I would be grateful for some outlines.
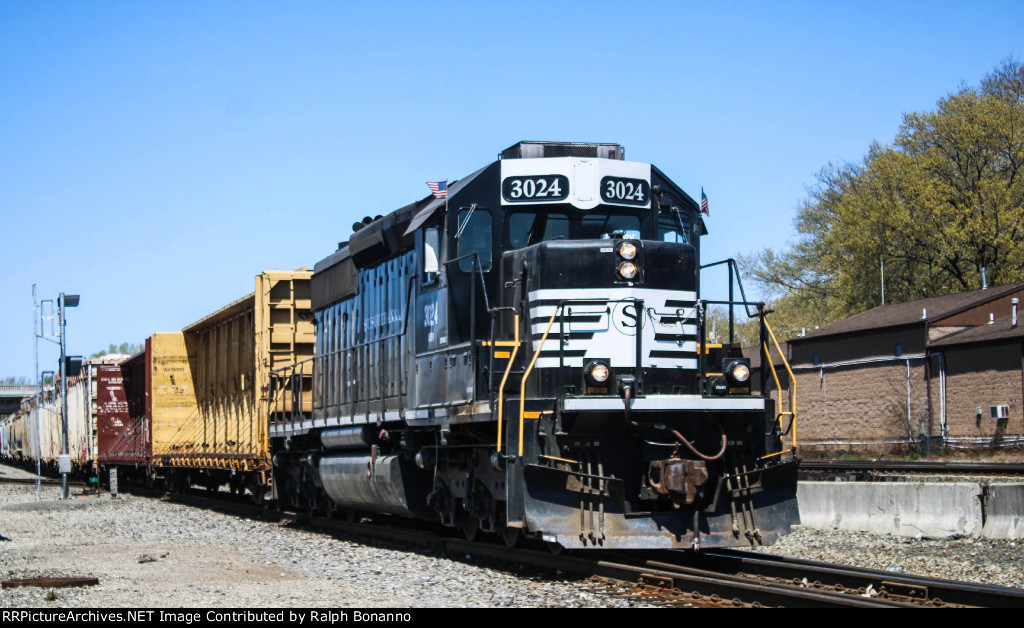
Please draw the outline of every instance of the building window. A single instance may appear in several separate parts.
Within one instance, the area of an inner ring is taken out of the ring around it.
[[[816,354],[813,354],[812,361],[814,366],[820,366],[821,363],[820,359],[820,355],[818,353],[814,353]]]
[[[902,357],[902,345],[900,344],[896,344],[894,349],[894,353],[896,358]]]

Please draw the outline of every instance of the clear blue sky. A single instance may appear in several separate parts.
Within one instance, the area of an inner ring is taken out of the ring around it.
[[[619,142],[629,159],[654,163],[697,198],[703,185],[711,203],[705,262],[792,242],[794,210],[825,163],[860,160],[872,141],[891,142],[905,112],[926,110],[963,83],[974,85],[1006,57],[1024,57],[1024,1],[1005,2],[504,2],[50,2],[39,0],[0,3],[0,262],[0,377],[33,375],[32,283],[45,299],[63,292],[82,294],[81,307],[69,311],[69,352],[88,355],[112,343],[139,342],[153,332],[180,328],[253,290],[253,276],[265,268],[311,266],[349,237],[353,220],[387,212],[426,195],[425,180],[458,178],[495,159],[500,150],[522,139]],[[56,352],[44,344],[42,369],[56,366]]]

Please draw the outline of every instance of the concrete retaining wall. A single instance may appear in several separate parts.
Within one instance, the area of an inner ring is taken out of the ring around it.
[[[798,499],[802,525],[818,529],[834,529],[913,537],[943,538],[954,536],[980,537],[983,533],[982,487],[976,483],[853,482],[799,482]],[[1024,486],[1015,486],[1019,490],[1015,492],[1007,490],[990,494],[988,507],[992,512],[1021,513],[1019,505],[1024,504]],[[1020,516],[1016,515],[1012,526],[1018,535],[1024,531]],[[1016,507],[1006,498],[1016,499]],[[1009,521],[1013,517],[1005,516],[1002,520]],[[1012,527],[1004,524],[1000,530]]]
[[[985,524],[982,533],[983,537],[993,539],[1024,539],[1024,485],[1010,484],[994,484],[989,486],[985,504],[986,514]]]

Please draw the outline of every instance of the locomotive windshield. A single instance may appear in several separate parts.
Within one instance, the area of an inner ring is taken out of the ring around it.
[[[613,212],[588,212],[582,217],[579,238],[584,239],[621,238],[640,239],[640,218],[636,215]]]
[[[641,218],[633,213],[618,211],[591,211],[585,212],[579,217],[564,213],[545,211],[517,211],[509,216],[507,229],[508,245],[511,249],[523,248],[545,241],[557,239],[589,239],[620,238],[641,239]]]
[[[569,218],[566,214],[542,211],[538,212],[530,211],[513,213],[509,219],[508,232],[509,244],[511,248],[521,248],[557,238],[567,239],[569,235]]]

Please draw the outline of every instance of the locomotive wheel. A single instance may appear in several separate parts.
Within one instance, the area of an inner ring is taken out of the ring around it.
[[[504,527],[501,532],[502,539],[507,548],[514,548],[519,546],[522,544],[523,536],[521,528],[511,527]]]
[[[472,515],[468,515],[464,518],[463,525],[463,534],[467,541],[475,541],[480,531],[480,523],[478,517]]]

